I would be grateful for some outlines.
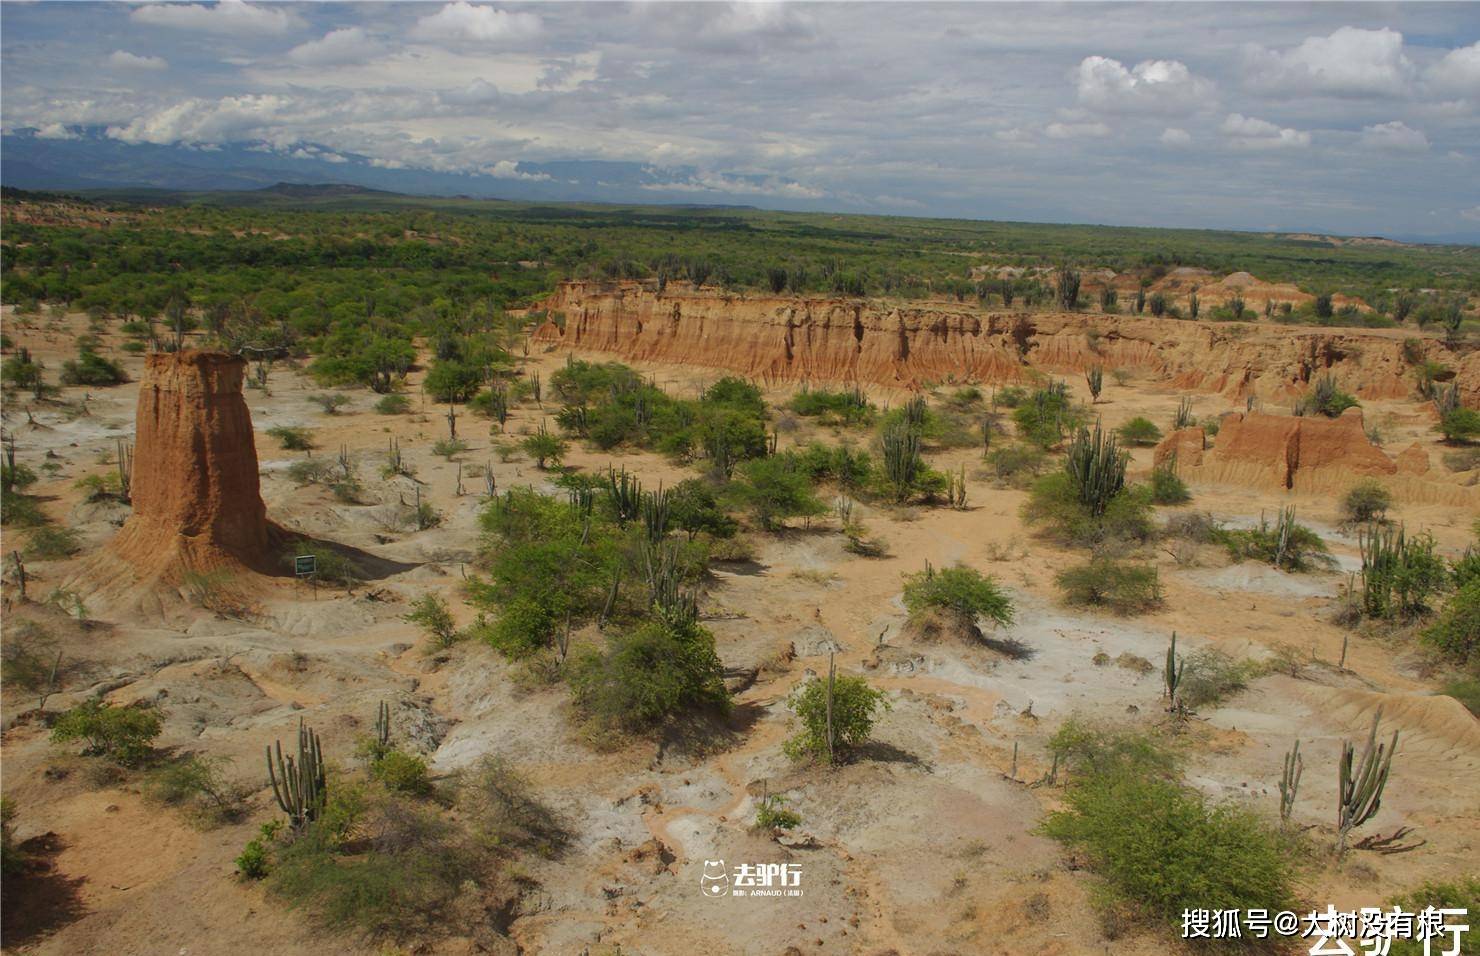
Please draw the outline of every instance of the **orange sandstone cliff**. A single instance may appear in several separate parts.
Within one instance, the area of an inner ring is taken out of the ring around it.
[[[1137,371],[1177,388],[1282,399],[1304,392],[1314,378],[1331,373],[1344,389],[1364,398],[1401,398],[1413,392],[1412,359],[1436,361],[1451,369],[1469,403],[1480,404],[1480,352],[1454,350],[1435,338],[1414,339],[1405,349],[1404,333],[1391,330],[1309,328],[1247,323],[1217,323],[1098,313],[988,312],[954,304],[730,294],[670,284],[663,293],[639,282],[564,282],[544,304],[552,318],[535,331],[535,341],[574,349],[605,352],[632,360],[682,363],[728,369],[766,381],[849,381],[907,388],[948,381],[1015,381],[1037,370],[1069,374],[1096,365]]]

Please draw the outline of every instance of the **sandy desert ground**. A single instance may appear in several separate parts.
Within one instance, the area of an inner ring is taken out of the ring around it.
[[[260,584],[244,613],[229,618],[177,601],[145,614],[96,580],[85,623],[33,599],[89,572],[128,512],[123,504],[84,501],[77,479],[110,470],[117,440],[132,435],[141,359],[125,360],[133,385],[62,392],[74,406],[7,401],[4,422],[21,460],[44,473],[34,489],[51,519],[82,534],[84,553],[64,562],[28,562],[30,602],[7,580],[5,631],[36,621],[56,635],[71,670],[53,712],[102,691],[111,702],[157,701],[168,714],[159,746],[232,757],[230,776],[253,792],[241,822],[205,830],[147,800],[136,780],[100,783],[71,748],[54,745],[24,699],[4,701],[4,793],[19,809],[14,832],[44,855],[45,871],[5,908],[5,949],[38,954],[208,954],[396,951],[323,933],[233,873],[233,860],[262,822],[278,814],[262,768],[262,747],[308,719],[340,761],[388,700],[398,729],[442,777],[491,752],[511,760],[572,830],[572,844],[554,859],[526,859],[527,888],[502,933],[432,943],[418,952],[725,954],[1163,953],[1176,944],[1147,927],[1110,941],[1092,912],[1092,878],[1035,827],[1063,792],[1045,784],[1046,741],[1069,715],[1146,728],[1164,724],[1160,674],[1095,659],[1161,661],[1173,630],[1188,651],[1214,645],[1238,657],[1298,659],[1297,674],[1269,674],[1178,732],[1191,781],[1204,792],[1275,813],[1281,756],[1299,737],[1308,769],[1295,820],[1330,847],[1339,742],[1363,735],[1376,708],[1403,737],[1386,800],[1364,834],[1411,826],[1419,848],[1393,856],[1361,851],[1307,870],[1301,896],[1343,908],[1374,904],[1432,877],[1473,872],[1480,830],[1480,725],[1456,700],[1442,696],[1412,646],[1351,635],[1345,670],[1337,667],[1348,632],[1332,623],[1340,588],[1359,556],[1334,497],[1196,484],[1189,506],[1239,526],[1288,503],[1333,546],[1339,570],[1299,575],[1230,560],[1218,549],[1154,556],[1167,592],[1164,609],[1129,619],[1064,608],[1051,579],[1077,556],[1034,537],[1018,517],[1025,493],[995,486],[974,448],[931,455],[932,466],[968,474],[968,508],[859,508],[871,531],[889,542],[884,559],[849,555],[832,517],[776,535],[753,533],[756,561],[719,567],[701,604],[736,696],[728,742],[699,753],[665,739],[596,750],[580,737],[561,688],[520,689],[502,656],[474,641],[429,654],[426,638],[403,618],[410,600],[431,589],[447,596],[465,623],[464,578],[476,574],[485,467],[501,489],[527,484],[554,492],[548,475],[520,454],[499,456],[487,420],[464,416],[461,431],[472,447],[449,462],[429,450],[446,431],[443,409],[414,396],[410,415],[380,416],[362,389],[334,416],[308,401],[323,389],[284,362],[273,366],[267,389],[247,389],[269,517],[281,526],[373,555],[371,579],[348,590],[273,579]],[[841,672],[864,674],[891,699],[866,757],[833,771],[796,766],[780,752],[791,723],[787,693],[826,664],[831,651]],[[967,564],[997,578],[1017,602],[1017,623],[995,635],[1025,650],[914,640],[905,630],[900,580],[925,565]],[[366,504],[343,504],[318,485],[296,486],[285,469],[304,453],[283,451],[264,432],[276,424],[310,427],[320,456],[345,446],[367,487]],[[703,860],[800,863],[805,895],[788,899],[706,899],[699,889]],[[1094,406],[1111,427],[1139,414],[1165,424],[1184,392],[1135,373]],[[389,530],[383,508],[416,495],[411,480],[378,478],[388,439],[398,438],[442,524],[424,531]],[[1391,454],[1418,441],[1442,467],[1429,416],[1409,398],[1363,401]],[[1432,532],[1447,556],[1465,548],[1475,514],[1466,506],[1399,502],[1394,518]],[[6,330],[55,369],[86,320],[12,316]],[[655,454],[603,454],[573,444],[567,464],[591,471],[623,466],[651,485],[694,473]],[[783,794],[804,823],[780,841],[751,827],[761,793]],[[672,392],[689,395],[721,374],[707,367],[631,362]],[[553,412],[529,402],[514,409],[507,435],[529,433]],[[1199,418],[1244,408],[1216,391],[1192,391]],[[550,375],[569,353],[536,349],[526,368]],[[803,421],[780,434],[782,447],[830,432]],[[778,406],[797,386],[767,384],[767,400]],[[1151,449],[1136,450],[1132,474],[1150,470]],[[874,388],[875,401],[899,401],[904,393]]]

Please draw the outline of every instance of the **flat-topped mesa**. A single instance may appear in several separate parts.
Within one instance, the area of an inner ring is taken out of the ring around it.
[[[262,571],[271,570],[271,530],[261,496],[251,417],[242,392],[245,361],[223,352],[185,350],[149,355],[139,393],[131,489],[133,513],[109,546],[115,555],[128,561],[138,575],[174,578],[181,571],[206,571],[235,564]]]
[[[1041,372],[1078,375],[1092,366],[1126,370],[1175,388],[1286,400],[1308,391],[1313,380],[1330,373],[1344,390],[1366,399],[1399,399],[1414,393],[1414,362],[1433,362],[1449,367],[1467,402],[1480,404],[1480,351],[1462,352],[1434,338],[1409,338],[1394,330],[1309,328],[1251,323],[1220,323],[1085,312],[984,311],[969,305],[728,293],[671,283],[660,293],[650,284],[627,282],[564,282],[543,305],[552,317],[534,332],[536,341],[582,350],[611,353],[630,360],[681,363],[727,369],[765,381],[838,381],[910,388],[945,382],[1027,380]]]

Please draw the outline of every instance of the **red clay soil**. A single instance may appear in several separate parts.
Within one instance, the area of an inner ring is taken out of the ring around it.
[[[245,360],[223,352],[188,350],[149,355],[137,403],[137,429],[131,485],[133,513],[109,546],[114,555],[127,561],[140,579],[156,578],[173,583],[180,572],[242,567],[260,571],[272,570],[271,529],[259,488],[258,465],[249,410],[242,394]]]

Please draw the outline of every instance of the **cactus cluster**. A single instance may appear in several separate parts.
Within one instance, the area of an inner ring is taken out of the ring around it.
[[[671,491],[660,487],[655,491],[642,493],[640,501],[640,510],[648,540],[652,542],[660,541],[668,531]]]
[[[684,585],[679,549],[673,542],[644,542],[641,546],[641,556],[652,608],[664,619],[676,624],[691,624],[698,619],[697,595],[694,589]]]
[[[1297,738],[1292,748],[1284,757],[1284,766],[1279,786],[1280,798],[1280,820],[1287,823],[1290,818],[1303,771],[1303,760],[1299,754],[1300,743]]]
[[[885,475],[894,490],[896,501],[903,501],[909,494],[924,467],[920,454],[921,440],[918,430],[904,426],[894,426],[885,431],[881,437]]]
[[[307,728],[300,718],[297,757],[283,755],[280,740],[266,750],[267,765],[273,792],[279,806],[288,817],[293,829],[298,830],[316,819],[325,802],[327,790],[324,764],[318,735]]]
[[[1103,515],[1111,500],[1123,490],[1129,455],[1120,450],[1115,436],[1102,430],[1100,423],[1096,422],[1093,431],[1082,427],[1069,447],[1065,467],[1074,485],[1080,503],[1095,517]]]
[[[1177,636],[1175,630],[1171,637],[1163,669],[1164,693],[1168,701],[1168,713],[1181,714],[1185,713],[1185,709],[1177,693],[1184,676],[1186,661],[1178,656],[1176,649]]]
[[[1390,743],[1384,744],[1377,743],[1377,734],[1382,711],[1379,707],[1374,716],[1360,760],[1356,759],[1355,746],[1349,741],[1343,741],[1338,768],[1339,787],[1338,824],[1339,835],[1338,852],[1344,852],[1350,832],[1371,818],[1378,811],[1398,742],[1398,731],[1394,731]]]
[[[1173,421],[1173,429],[1180,429],[1193,426],[1196,421],[1193,411],[1191,397],[1184,396],[1179,401],[1179,405]]]
[[[1102,391],[1104,371],[1103,366],[1097,364],[1091,367],[1086,373],[1086,383],[1091,394],[1092,402],[1098,400]]]
[[[636,477],[627,473],[624,468],[620,471],[609,469],[607,477],[606,490],[617,520],[622,527],[641,515],[642,498],[641,483]]]

